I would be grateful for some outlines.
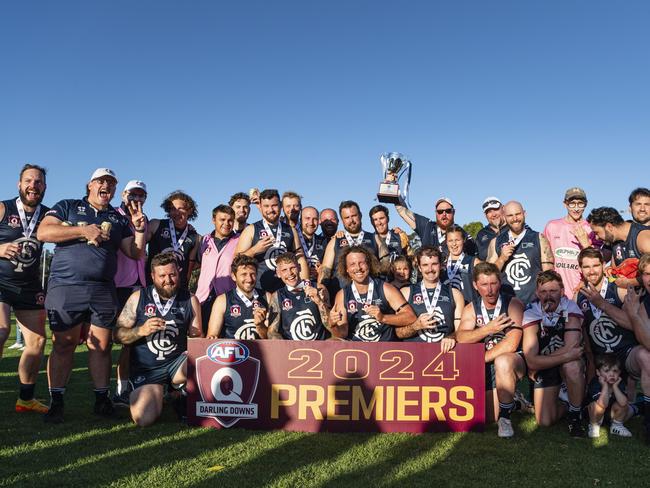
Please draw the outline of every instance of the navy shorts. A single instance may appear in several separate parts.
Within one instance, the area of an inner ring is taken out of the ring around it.
[[[558,366],[542,370],[536,372],[533,379],[534,383],[534,389],[546,388],[553,387],[557,387],[561,385],[563,380],[560,372],[560,368],[561,367]]]
[[[187,359],[186,353],[184,352],[172,360],[156,368],[143,370],[135,370],[130,373],[129,382],[131,391],[148,384],[154,384],[171,385],[173,378],[179,369],[180,369]],[[134,368],[132,364],[130,368]]]
[[[45,306],[52,331],[66,331],[82,323],[87,323],[104,328],[111,328],[115,325],[118,309],[115,287],[111,284],[96,283],[88,285],[60,285],[49,289],[45,302]]]
[[[21,289],[21,293],[17,294],[9,291],[0,289],[0,303],[6,303],[10,305],[13,310],[43,310],[45,299],[45,294],[39,283],[35,286],[27,287]]]

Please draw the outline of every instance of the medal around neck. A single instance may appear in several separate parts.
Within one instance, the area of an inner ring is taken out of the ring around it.
[[[412,164],[403,154],[395,152],[381,154],[380,158],[383,174],[383,180],[380,184],[377,198],[379,202],[386,203],[399,204],[401,199],[406,203],[408,199],[408,193],[411,177]],[[405,176],[402,190],[398,181]]]

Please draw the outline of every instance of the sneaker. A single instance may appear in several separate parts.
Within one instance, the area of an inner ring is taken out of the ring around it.
[[[24,344],[22,343],[16,342],[10,346],[7,347],[7,349],[19,349],[23,350],[24,348]]]
[[[609,432],[611,434],[623,437],[632,437],[632,434],[622,423],[613,421],[611,424]]]
[[[591,438],[598,438],[600,435],[600,425],[596,423],[590,423],[588,429],[588,437]]]
[[[93,411],[97,415],[105,417],[111,417],[114,415],[115,411],[113,404],[111,400],[108,396],[106,396],[96,400]]]
[[[125,390],[121,394],[117,394],[117,393],[112,396],[112,402],[114,406],[121,407],[129,407],[130,405],[130,392]]]
[[[498,437],[503,438],[510,438],[514,436],[514,432],[511,420],[503,417],[500,417],[497,422],[498,426]]]
[[[187,397],[183,395],[179,395],[172,403],[173,408],[176,414],[178,419],[181,423],[186,424],[187,422]]]
[[[569,404],[568,391],[566,384],[563,382],[560,387],[560,389],[558,395],[558,399],[562,402],[568,405]]]
[[[48,412],[44,416],[44,420],[46,423],[59,424],[64,422],[64,418],[63,416],[64,410],[64,406],[62,402],[60,403],[52,403],[49,408]]]
[[[35,399],[28,400],[26,401],[19,398],[16,402],[15,407],[15,411],[19,413],[27,412],[32,411],[38,413],[44,414],[48,412],[49,408],[41,402]]]
[[[581,419],[577,418],[569,421],[568,429],[571,437],[582,438],[586,437],[586,431]]]

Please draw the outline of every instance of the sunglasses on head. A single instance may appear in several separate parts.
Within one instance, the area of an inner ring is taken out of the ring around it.
[[[454,213],[454,209],[452,208],[448,208],[450,209],[442,209],[436,210],[436,211],[438,215],[447,214],[452,214]]]
[[[483,209],[484,211],[488,209],[488,207],[495,205],[497,206],[501,206],[501,204],[499,201],[495,200],[491,200],[489,201],[484,203],[483,205]]]

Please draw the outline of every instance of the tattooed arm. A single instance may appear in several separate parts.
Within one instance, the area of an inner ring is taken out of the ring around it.
[[[277,292],[272,294],[269,300],[269,313],[267,334],[267,338],[269,339],[284,340],[280,332],[279,333],[280,319],[281,321],[280,310],[278,299]]]
[[[400,200],[400,204],[395,204],[395,207],[398,213],[407,224],[414,230],[416,229],[416,223],[415,214],[405,206],[404,202]]]

